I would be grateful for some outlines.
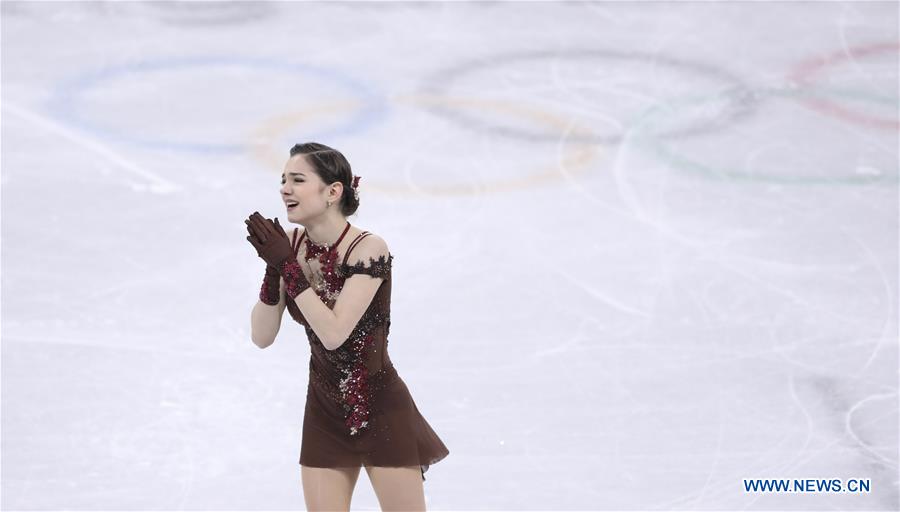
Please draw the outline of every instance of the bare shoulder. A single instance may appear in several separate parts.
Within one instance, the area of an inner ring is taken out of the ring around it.
[[[386,241],[381,237],[370,232],[370,234],[362,238],[357,245],[352,251],[350,256],[347,260],[347,271],[350,274],[366,274],[374,278],[380,278],[388,280],[391,272],[392,258]]]
[[[381,257],[388,258],[390,254],[388,246],[385,240],[375,233],[369,232],[369,234],[361,239],[353,250],[350,257],[347,262],[351,264],[360,263],[368,263],[370,259],[378,260]]]

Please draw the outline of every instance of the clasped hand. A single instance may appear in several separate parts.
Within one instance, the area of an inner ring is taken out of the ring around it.
[[[262,216],[257,212],[255,212],[245,220],[249,234],[247,239],[254,247],[259,255],[268,265],[281,270],[281,264],[293,256],[293,251],[288,237],[276,217],[274,222]]]

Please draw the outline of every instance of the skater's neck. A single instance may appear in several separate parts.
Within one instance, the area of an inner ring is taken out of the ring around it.
[[[346,218],[340,215],[334,215],[332,216],[324,216],[321,220],[313,222],[305,226],[307,238],[314,244],[327,247],[331,247],[340,237],[349,224]]]

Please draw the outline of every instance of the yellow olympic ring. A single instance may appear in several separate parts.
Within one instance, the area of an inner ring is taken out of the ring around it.
[[[580,144],[580,148],[563,158],[561,162],[540,167],[534,172],[522,176],[479,185],[443,185],[431,186],[425,185],[413,187],[374,183],[368,179],[364,189],[390,194],[426,193],[434,195],[469,195],[520,189],[555,180],[562,175],[560,164],[566,171],[577,170],[578,174],[583,172],[599,151],[600,144]],[[363,106],[357,101],[343,101],[322,105],[299,112],[280,115],[264,121],[251,137],[252,153],[268,168],[281,170],[287,158],[285,149],[276,150],[270,145],[280,135],[298,123],[328,116],[344,111],[350,112]],[[437,105],[467,106],[493,110],[518,116],[562,130],[578,128],[577,135],[594,135],[587,128],[579,127],[572,122],[549,113],[511,102],[465,98],[451,98],[444,96],[410,95],[390,98],[393,103],[417,106],[422,104]]]

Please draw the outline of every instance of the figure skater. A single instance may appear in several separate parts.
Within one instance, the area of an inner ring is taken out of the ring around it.
[[[313,142],[292,146],[281,180],[281,197],[286,206],[288,222],[302,225],[289,238],[276,216],[274,222],[255,212],[247,218],[248,240],[267,265],[258,300],[251,314],[251,340],[262,349],[272,345],[279,331],[284,310],[305,329],[311,351],[299,462],[305,504],[309,511],[348,511],[360,466],[364,466],[383,511],[425,510],[424,489],[425,471],[450,453],[420,413],[408,389],[391,362],[387,349],[390,324],[391,268],[393,258],[384,239],[350,224],[347,219],[359,207],[358,182],[343,154],[325,145]]]

